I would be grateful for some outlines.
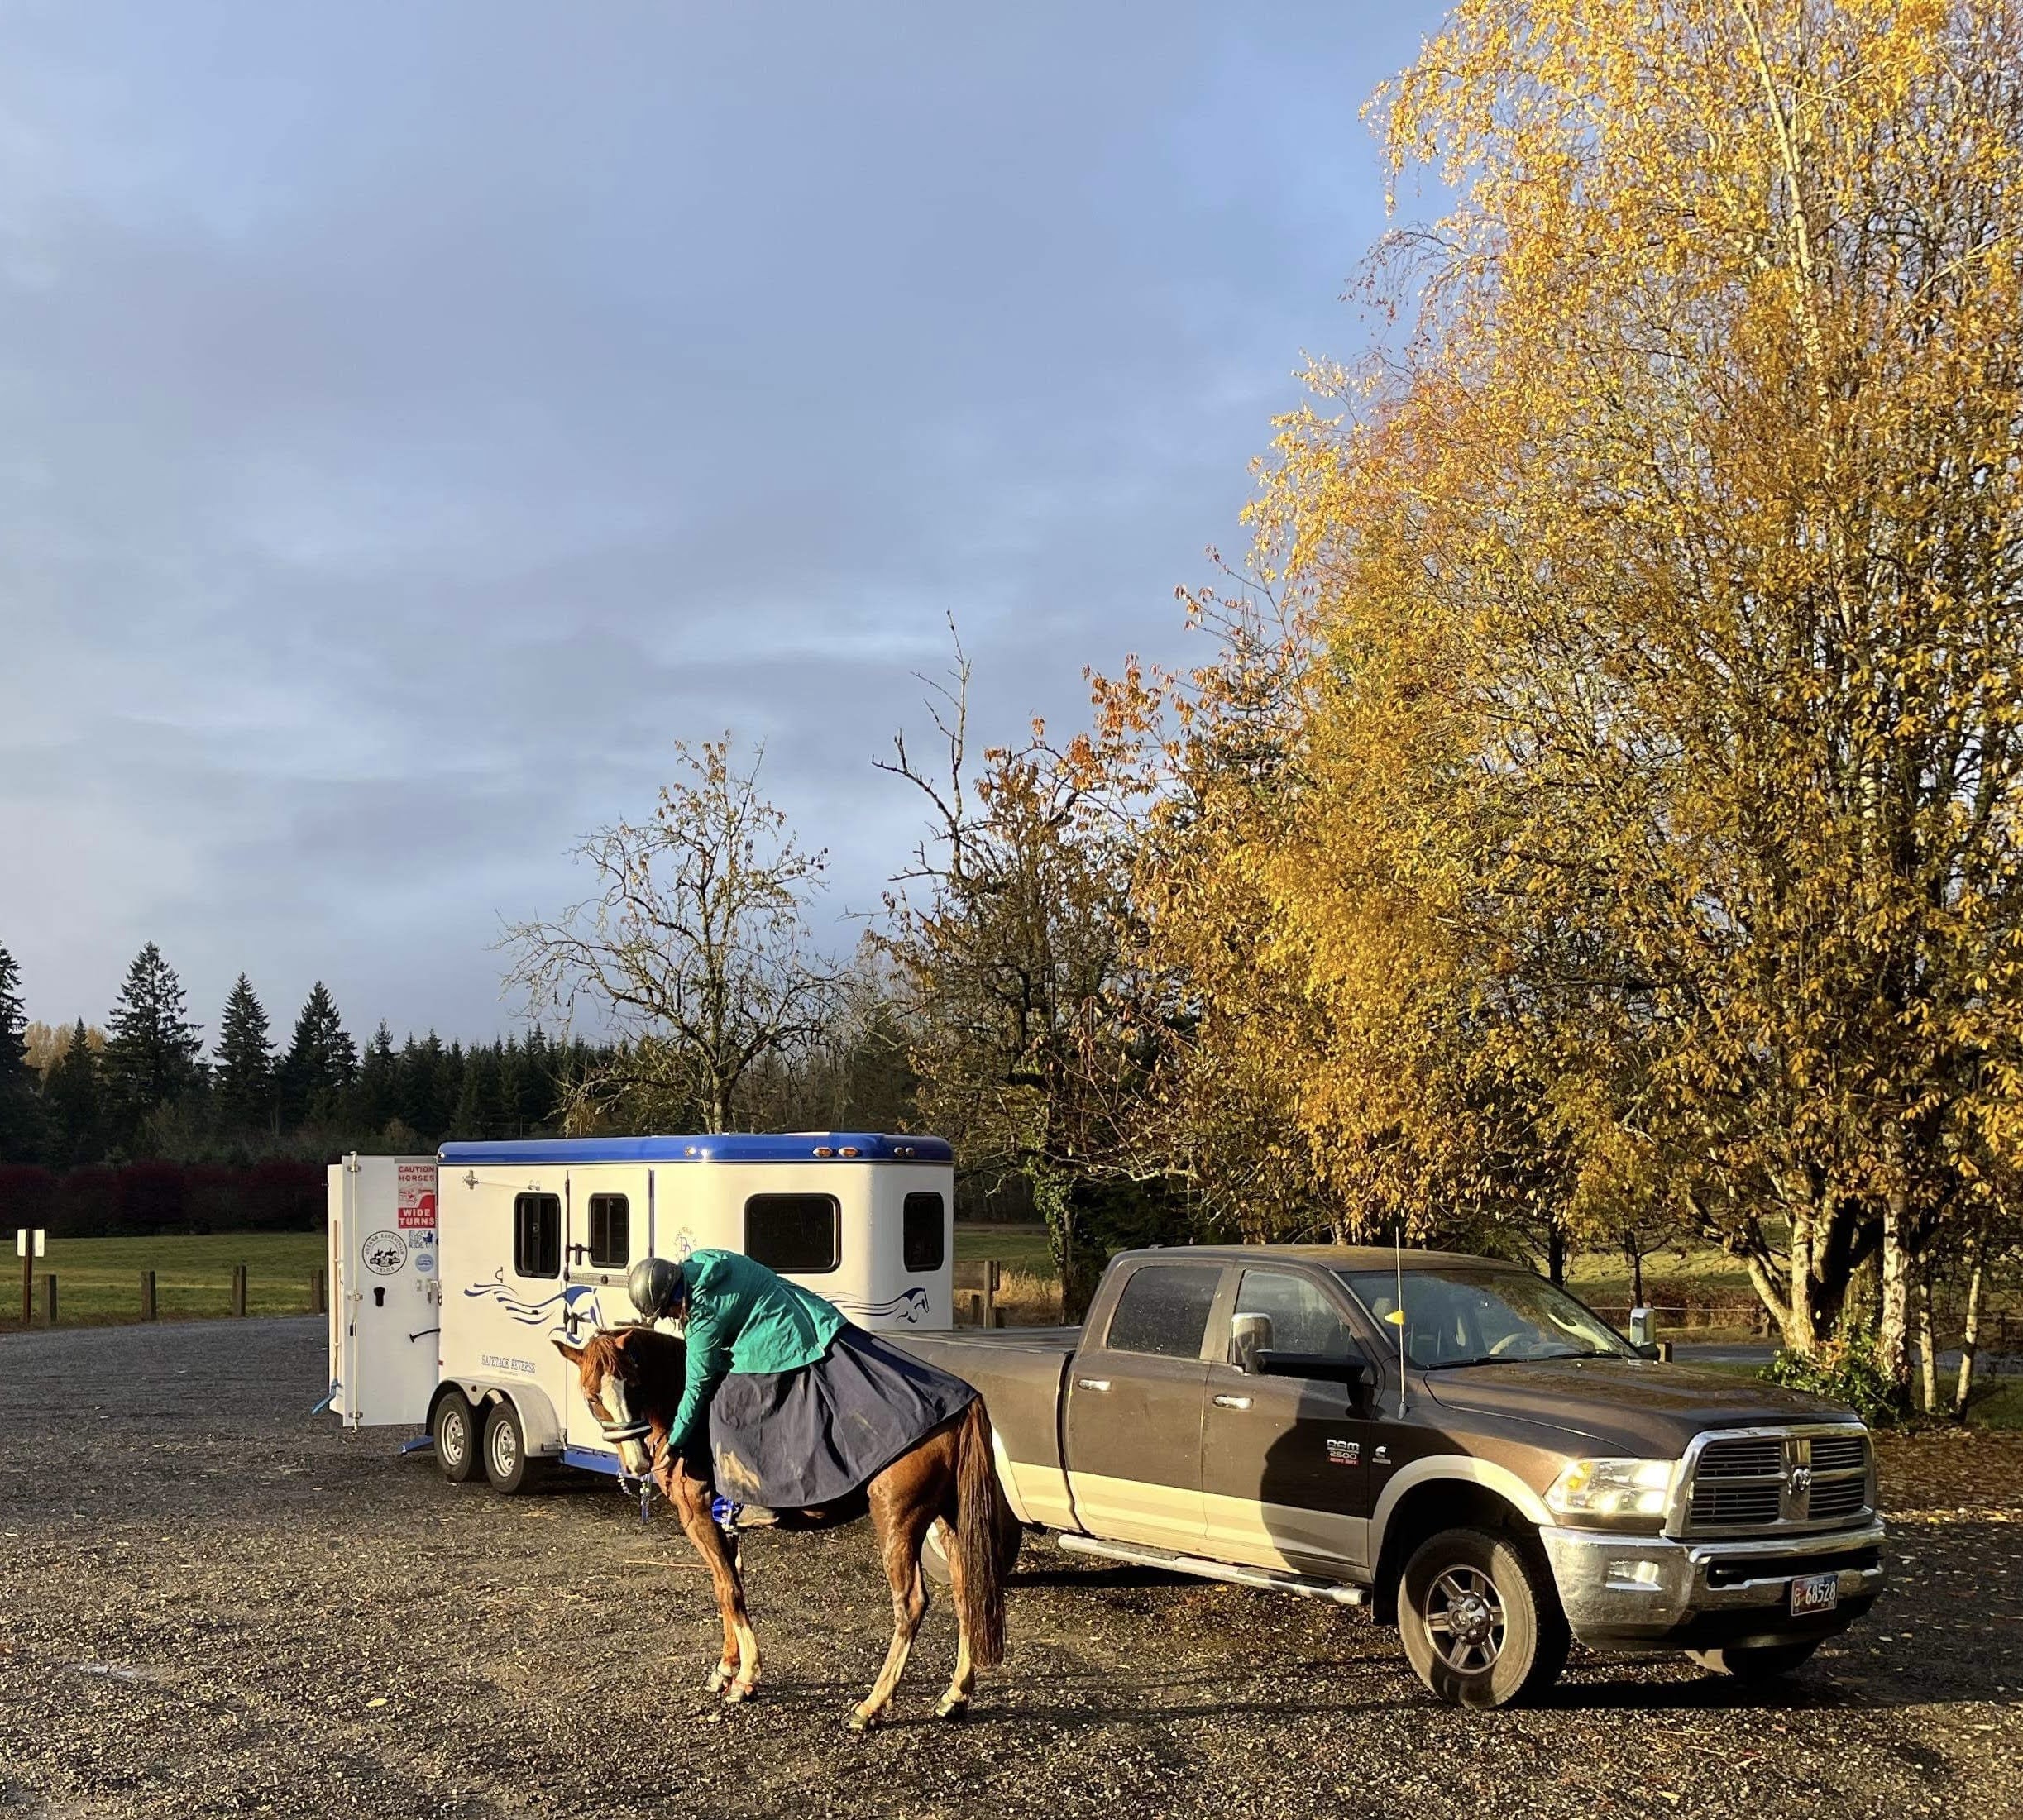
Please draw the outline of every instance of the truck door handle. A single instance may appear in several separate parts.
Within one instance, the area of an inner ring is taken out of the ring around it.
[[[1079,1378],[1076,1381],[1078,1388],[1093,1392],[1107,1392],[1111,1388],[1111,1381],[1107,1378]]]
[[[1250,1397],[1224,1394],[1216,1394],[1212,1400],[1216,1407],[1238,1410],[1246,1410],[1251,1407],[1252,1400]]]

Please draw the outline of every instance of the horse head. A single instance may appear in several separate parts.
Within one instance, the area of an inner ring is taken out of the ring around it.
[[[617,1449],[624,1472],[634,1478],[645,1478],[652,1469],[653,1448],[648,1443],[656,1426],[663,1432],[674,1412],[667,1395],[670,1383],[678,1391],[682,1377],[682,1342],[642,1326],[594,1334],[579,1347],[560,1335],[552,1336],[558,1352],[577,1368],[581,1395],[607,1440]]]

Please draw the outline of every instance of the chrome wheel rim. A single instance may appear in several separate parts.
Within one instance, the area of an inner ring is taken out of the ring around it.
[[[1428,1588],[1423,1602],[1423,1617],[1437,1655],[1450,1669],[1462,1674],[1481,1674],[1494,1667],[1504,1646],[1507,1621],[1504,1606],[1489,1575],[1473,1567],[1456,1566],[1440,1573]]]
[[[455,1411],[445,1412],[440,1426],[440,1440],[444,1459],[452,1465],[461,1464],[467,1450],[468,1438],[462,1419]]]
[[[512,1473],[516,1459],[516,1448],[511,1427],[502,1421],[495,1428],[492,1449],[494,1463],[500,1478],[509,1477]]]

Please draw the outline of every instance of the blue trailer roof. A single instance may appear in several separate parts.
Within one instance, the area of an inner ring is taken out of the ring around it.
[[[713,1135],[457,1142],[443,1143],[438,1154],[442,1164],[472,1164],[666,1163],[828,1163],[858,1161],[951,1163],[952,1147],[943,1138],[866,1133],[717,1134]]]

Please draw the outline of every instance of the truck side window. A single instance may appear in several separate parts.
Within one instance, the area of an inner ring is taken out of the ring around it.
[[[744,1204],[744,1253],[776,1272],[793,1274],[820,1274],[835,1270],[839,1263],[840,1207],[836,1197],[825,1194],[772,1193],[751,1196]]]
[[[1220,1266],[1150,1264],[1139,1268],[1125,1283],[1108,1326],[1105,1344],[1109,1349],[1186,1359],[1198,1359],[1221,1278]]]
[[[587,1212],[587,1261],[592,1268],[616,1268],[626,1267],[629,1262],[629,1211],[628,1197],[622,1194],[600,1193],[589,1197]]]
[[[559,1197],[546,1193],[522,1193],[514,1200],[514,1272],[522,1278],[558,1277],[561,1267],[562,1208]]]
[[[902,1265],[908,1274],[929,1274],[942,1269],[945,1257],[944,1201],[939,1192],[915,1192],[905,1195],[902,1211]]]
[[[1318,1287],[1305,1278],[1282,1271],[1246,1270],[1241,1277],[1234,1314],[1262,1314],[1272,1321],[1270,1349],[1336,1359],[1351,1359],[1359,1350],[1342,1318]]]

